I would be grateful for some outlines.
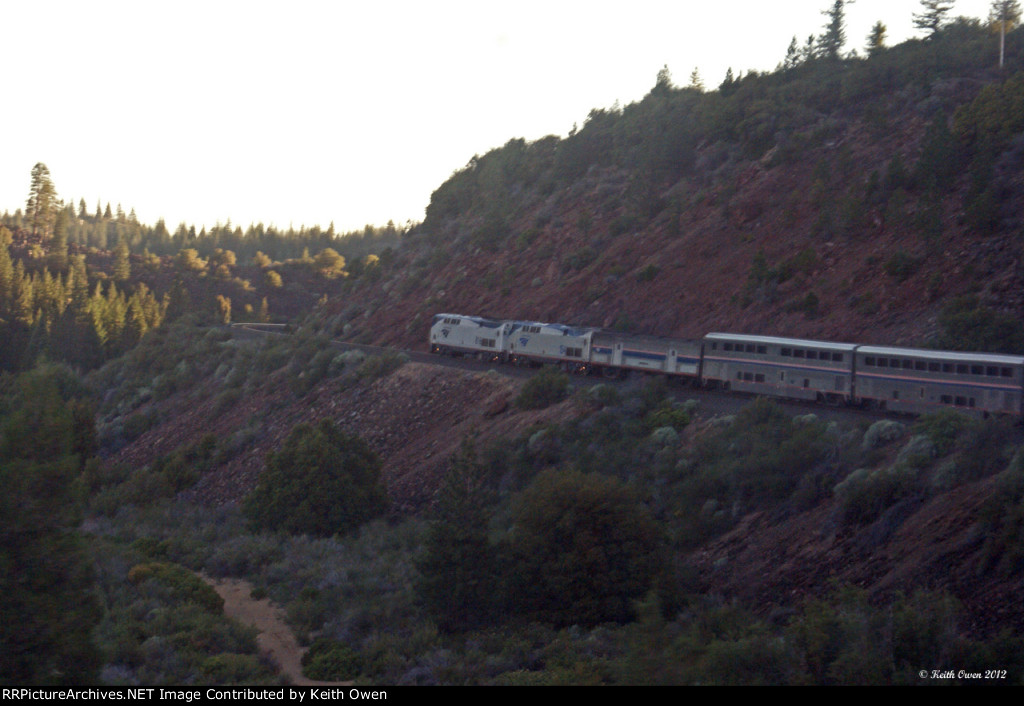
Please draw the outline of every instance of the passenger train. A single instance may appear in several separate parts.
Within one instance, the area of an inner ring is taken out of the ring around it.
[[[697,340],[627,334],[561,324],[492,319],[452,314],[435,315],[430,331],[430,352],[523,364],[555,364],[568,371],[599,372],[614,377],[631,370],[664,374],[693,384],[764,395],[837,404],[856,404],[899,412],[918,414],[952,407],[977,416],[1010,415],[1020,418],[1024,415],[1024,356],[902,348],[712,332]]]

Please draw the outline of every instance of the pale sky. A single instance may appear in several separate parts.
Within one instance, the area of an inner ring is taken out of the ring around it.
[[[0,63],[4,98],[0,112],[0,212],[24,208],[33,164],[46,163],[61,199],[134,207],[143,224],[163,217],[172,231],[182,221],[199,226],[219,223],[335,226],[338,231],[422,219],[432,191],[472,157],[520,136],[532,141],[549,134],[564,136],[592,110],[638,101],[653,87],[658,70],[667,63],[676,84],[684,86],[696,66],[709,89],[718,86],[727,71],[772,70],[783,58],[791,38],[821,34],[831,0],[734,0],[722,3],[655,0],[555,0],[503,3],[442,0],[345,2],[340,0],[124,2],[89,0],[5,0],[0,6]],[[847,49],[863,50],[871,26],[880,19],[888,26],[888,45],[915,35],[911,15],[920,10],[920,0],[859,0],[847,8]],[[985,18],[989,0],[959,0],[950,14]]]

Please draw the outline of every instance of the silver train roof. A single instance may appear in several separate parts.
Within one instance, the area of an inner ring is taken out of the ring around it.
[[[788,346],[812,347],[819,349],[839,351],[851,351],[856,348],[858,344],[835,343],[811,340],[752,335],[720,333],[710,333],[703,337],[707,340],[770,344]]]

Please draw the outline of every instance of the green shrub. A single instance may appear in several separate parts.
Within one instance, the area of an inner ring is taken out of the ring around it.
[[[268,455],[265,469],[260,476],[256,487],[244,501],[244,512],[253,524],[260,529],[329,536],[350,531],[384,512],[387,506],[387,497],[381,478],[381,460],[361,438],[341,432],[332,421],[324,419],[316,426],[301,424],[294,428],[279,451]]]
[[[522,409],[542,409],[565,399],[568,393],[569,377],[554,367],[546,366],[525,383],[515,401],[516,405]]]
[[[193,573],[180,565],[162,562],[151,562],[134,566],[128,573],[128,580],[135,585],[152,579],[170,590],[172,596],[177,600],[195,603],[210,612],[222,613],[224,601],[214,589]]]
[[[359,675],[362,669],[362,661],[357,653],[345,644],[324,638],[315,640],[301,660],[303,676],[318,681],[337,681],[350,680]]]

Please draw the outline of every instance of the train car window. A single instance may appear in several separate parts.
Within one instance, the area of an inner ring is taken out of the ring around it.
[[[808,350],[806,355],[807,359],[811,360],[815,360],[819,357],[817,351],[809,350]]]
[[[767,347],[762,345],[758,346],[757,347],[757,351],[755,351],[759,354],[767,354]]]
[[[755,377],[755,382],[764,383],[765,381],[765,376],[762,374],[756,374]]]
[[[736,379],[738,380],[742,380],[743,378],[743,376],[741,372],[737,372],[736,375]]]
[[[999,374],[998,368],[995,366],[987,366],[985,374],[988,376],[997,377]]]
[[[899,369],[901,366],[900,360],[898,359],[892,358],[894,359],[890,359],[890,367]]]
[[[1007,367],[1003,367],[1002,369],[1001,367],[1001,376],[1004,377],[1012,377],[1012,368]]]
[[[731,352],[733,349],[733,344],[729,343],[725,343],[723,346],[724,351]]]
[[[973,398],[969,398],[968,403],[968,407],[973,408],[975,407],[975,398],[971,397]]]
[[[941,365],[941,371],[944,373],[953,373],[954,369],[952,364],[945,363]],[[929,370],[932,370],[932,366],[937,364],[929,364]],[[936,365],[936,371],[939,369]]]
[[[927,370],[927,364],[923,361],[914,361],[914,369],[918,371],[923,371]]]
[[[977,365],[971,365],[970,371],[972,375],[983,375],[983,366]]]
[[[883,358],[879,358],[877,361],[877,366],[883,368],[887,367],[888,365],[888,359]]]
[[[931,372],[939,372],[940,370],[940,365],[937,363],[932,362],[928,364],[928,370]]]
[[[717,342],[712,342],[711,346],[712,350],[717,350]]]
[[[833,353],[832,356],[832,361],[837,362],[843,362],[844,358],[844,354],[840,353]]]
[[[865,357],[864,363],[866,366],[870,366],[872,367],[876,366],[876,361],[874,357]]]
[[[957,396],[955,399],[955,404],[958,406],[965,406],[966,404],[966,399],[963,397]]]
[[[790,357],[791,355],[791,349],[787,348],[781,348],[780,351],[780,355],[784,357]]]
[[[963,364],[957,364],[956,367],[956,374],[967,374],[968,370],[968,366]]]
[[[803,386],[804,388],[808,388],[809,386],[809,379],[804,379],[803,382]]]
[[[920,387],[919,396],[922,399],[924,399],[925,395],[925,389]]]
[[[747,381],[752,381],[753,379],[753,374],[751,373],[744,373],[744,380]]]
[[[801,349],[794,349],[793,353],[793,357],[798,358],[804,358],[805,356],[805,351]]]
[[[899,400],[899,391],[897,390],[893,390],[892,393],[892,399],[897,400]]]
[[[751,353],[755,352],[755,348],[754,344],[747,344],[745,348],[745,352],[750,353]]]
[[[940,396],[940,403],[945,404],[952,404],[953,400],[952,396],[948,395],[944,395]]]
[[[902,364],[903,369],[913,369],[913,361],[909,360],[904,360],[903,359]]]

